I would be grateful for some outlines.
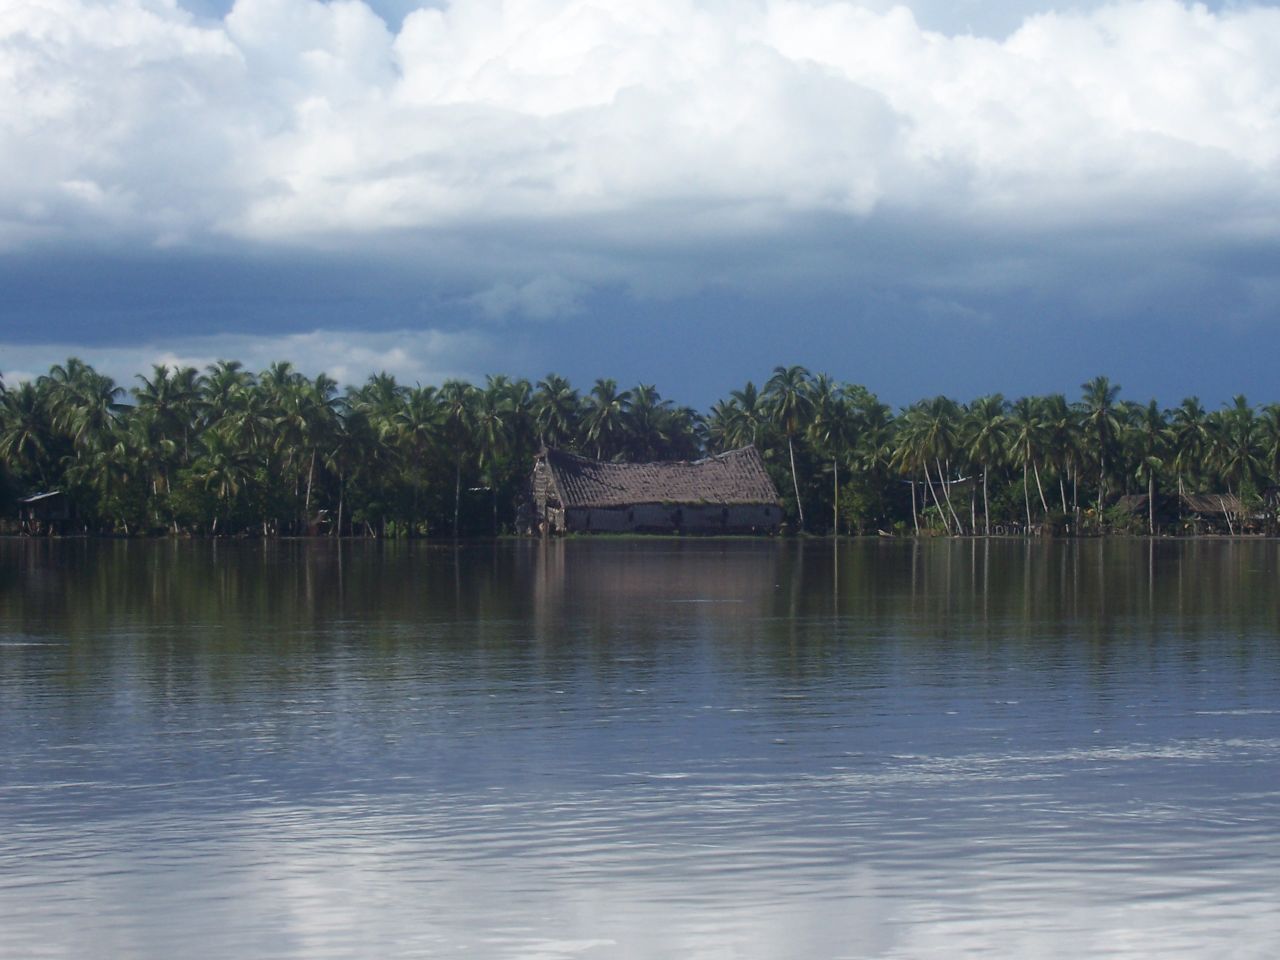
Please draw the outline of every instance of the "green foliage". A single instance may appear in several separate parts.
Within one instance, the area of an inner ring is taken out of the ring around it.
[[[1002,529],[1143,531],[1150,520],[1114,506],[1123,493],[1221,492],[1240,495],[1244,519],[1275,514],[1274,499],[1263,496],[1280,480],[1280,403],[1253,409],[1242,395],[1212,412],[1191,397],[1172,410],[1120,400],[1120,388],[1101,376],[1084,384],[1077,404],[1059,395],[1008,400],[995,393],[964,405],[942,395],[894,413],[866,389],[794,366],[777,366],[762,389],[750,382],[713,404],[705,416],[662,397],[651,383],[627,388],[601,378],[584,394],[556,373],[535,383],[492,375],[481,385],[457,381],[409,388],[382,372],[345,391],[323,374],[311,378],[280,362],[255,375],[234,361],[219,361],[203,371],[155,366],[129,392],[73,357],[34,381],[0,388],[0,504],[12,518],[18,497],[54,489],[66,490],[76,504],[80,525],[96,532],[243,535],[489,536],[512,530],[536,450],[547,445],[609,460],[692,459],[754,443],[782,497],[791,529],[868,533],[878,530],[971,535]]]

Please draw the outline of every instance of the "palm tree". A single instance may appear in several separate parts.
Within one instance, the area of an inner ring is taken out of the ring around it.
[[[597,379],[590,393],[585,417],[586,439],[595,445],[597,459],[611,459],[615,459],[621,451],[621,442],[626,426],[626,417],[631,405],[632,396],[630,391],[618,392],[616,381],[602,378]]]
[[[1136,476],[1147,481],[1149,533],[1155,536],[1155,510],[1157,473],[1163,468],[1169,437],[1169,429],[1164,416],[1154,398],[1146,407],[1139,410],[1134,420],[1132,437],[1137,457]]]
[[[953,507],[950,495],[951,460],[958,447],[958,434],[960,418],[959,408],[955,401],[943,396],[939,396],[921,406],[920,436],[917,441],[923,445],[926,481],[929,482],[929,460],[933,461],[937,471],[939,486],[943,493],[944,501],[940,502],[934,492],[935,503],[950,514],[957,535],[964,533],[962,525]]]
[[[233,395],[253,384],[255,380],[254,376],[243,368],[243,364],[238,361],[220,359],[209,365],[202,380],[202,404],[208,422],[216,422],[220,416],[231,404]]]
[[[736,434],[733,446],[742,447],[750,444],[760,447],[769,424],[768,404],[752,381],[748,381],[742,389],[731,391],[730,399],[735,411],[734,429]]]
[[[337,477],[339,490],[334,537],[341,537],[346,511],[348,485],[352,478],[369,469],[377,469],[378,454],[382,445],[378,443],[378,435],[368,416],[362,409],[352,406],[350,392],[343,402],[343,414],[338,420],[328,448],[325,453],[325,466]]]
[[[74,357],[68,359],[65,365],[54,365],[47,376],[39,378],[38,383],[47,386],[54,426],[67,434],[77,452],[102,446],[106,443],[118,416],[127,408],[119,401],[124,392],[111,378],[96,372],[92,367]]]
[[[1272,403],[1263,407],[1258,422],[1258,439],[1269,487],[1275,485],[1280,478],[1280,404]]]
[[[393,432],[392,425],[397,414],[406,400],[407,388],[398,384],[394,376],[383,371],[369,377],[362,386],[351,391],[347,401],[349,409],[357,410],[368,420],[371,428],[380,433],[388,435]]]
[[[1091,442],[1098,458],[1099,479],[1098,488],[1098,516],[1101,521],[1106,491],[1107,457],[1120,428],[1116,401],[1121,389],[1119,385],[1112,385],[1106,376],[1098,376],[1082,385],[1084,395],[1082,399],[1083,421],[1086,436]]]
[[[0,397],[0,458],[15,465],[25,474],[38,476],[42,490],[49,486],[48,465],[52,428],[45,398],[35,384],[28,381],[18,385],[16,389],[8,390]]]
[[[990,537],[990,520],[988,480],[991,468],[999,465],[1006,454],[1008,443],[1008,422],[1005,415],[1006,404],[1002,395],[997,393],[980,398],[969,406],[963,430],[965,450],[972,463],[981,471],[984,518],[984,535]]]
[[[1189,471],[1194,471],[1192,475],[1198,488],[1208,436],[1206,422],[1206,413],[1197,396],[1183,399],[1180,405],[1170,415],[1170,439],[1173,452],[1173,465],[1177,475],[1179,495],[1185,494],[1184,478]]]
[[[1061,394],[1051,394],[1040,398],[1038,402],[1041,420],[1043,425],[1044,463],[1056,471],[1063,514],[1073,513],[1074,507],[1067,501],[1066,482],[1069,477],[1072,481],[1073,499],[1077,488],[1076,475],[1080,458],[1079,441],[1080,434],[1078,414]]]
[[[830,459],[833,473],[833,535],[839,536],[840,475],[840,462],[847,459],[856,441],[858,430],[853,409],[844,390],[836,386],[827,374],[820,374],[812,383],[812,415],[806,432],[810,443]]]
[[[280,455],[282,464],[291,470],[294,481],[295,504],[301,499],[300,530],[305,531],[311,517],[311,504],[317,461],[333,430],[339,401],[336,381],[321,372],[314,380],[288,370],[288,364],[275,364],[262,379],[273,402],[272,423],[275,433],[275,451]],[[302,488],[305,473],[305,494]]]
[[[927,420],[923,403],[917,402],[901,412],[894,422],[893,448],[890,459],[891,466],[909,480],[911,491],[912,517],[916,536],[920,531],[919,517],[922,511],[917,499],[916,486],[918,471],[924,471],[926,480],[924,492],[933,494],[935,505],[946,529],[950,533],[950,523],[938,500],[930,479],[927,468],[930,453]],[[922,508],[928,509],[927,499]]]
[[[492,533],[496,538],[498,531],[498,465],[511,440],[511,419],[513,412],[508,383],[504,378],[489,377],[486,389],[476,391],[473,396],[472,427],[477,450],[479,464],[491,493],[492,511]]]
[[[1033,397],[1022,397],[1013,403],[1008,414],[1008,448],[1009,460],[1022,466],[1024,501],[1028,534],[1031,530],[1032,520],[1029,496],[1029,469],[1034,473],[1043,510],[1047,513],[1047,505],[1039,479],[1038,462],[1044,445],[1045,425],[1041,418],[1039,406]]]
[[[764,394],[765,409],[787,440],[790,468],[796,500],[800,531],[804,530],[805,522],[802,498],[800,492],[796,467],[794,443],[803,431],[812,407],[810,374],[803,366],[794,365],[790,367],[777,366],[765,387]]]
[[[539,442],[544,447],[573,448],[579,435],[581,416],[581,400],[578,393],[564,377],[552,373],[539,382],[532,401],[532,409]]]
[[[222,506],[222,529],[224,535],[231,535],[231,520],[235,501],[250,479],[252,472],[252,461],[247,451],[237,445],[225,432],[211,429],[203,438],[204,451],[193,466],[194,472],[208,490],[214,494]],[[218,530],[219,518],[215,516],[212,521],[211,531],[216,534]]]
[[[134,415],[146,423],[156,445],[169,453],[158,462],[159,473],[166,494],[170,493],[173,473],[189,460],[192,432],[198,419],[203,381],[195,369],[188,367],[171,371],[166,365],[155,364],[151,379],[137,374],[141,385],[131,390],[137,403]]]
[[[453,535],[455,539],[459,536],[462,464],[472,433],[473,394],[475,389],[465,381],[451,380],[443,384],[436,396],[443,439],[453,452],[455,469],[455,495],[453,525]]]
[[[403,401],[395,411],[390,413],[380,431],[370,416],[371,406],[357,404],[354,412],[364,417],[383,442],[402,452],[406,462],[413,465],[408,474],[408,481],[412,490],[412,506],[410,512],[410,532],[414,530],[420,519],[418,508],[420,487],[426,472],[428,458],[437,450],[443,450],[446,445],[444,441],[443,406],[436,388],[420,385],[403,392]],[[457,466],[459,489],[460,487],[460,459]],[[460,489],[456,493],[460,498]]]
[[[1257,476],[1264,471],[1263,457],[1260,449],[1257,417],[1243,395],[1236,395],[1231,407],[1209,417],[1211,441],[1209,459],[1228,484],[1228,490],[1243,498],[1246,488],[1255,483]]]

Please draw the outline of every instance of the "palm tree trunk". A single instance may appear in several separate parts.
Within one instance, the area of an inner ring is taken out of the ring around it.
[[[950,536],[951,532],[950,522],[934,487],[927,461],[926,459],[924,463],[924,468],[927,487],[929,493],[932,497],[935,505],[944,524],[947,535]]]
[[[1101,463],[1099,479],[1098,498],[1098,521],[1101,526],[1105,493],[1105,458],[1102,458]]]
[[[455,507],[453,527],[453,537],[456,541],[458,537],[459,529],[460,503],[461,481],[461,463],[459,459],[456,463],[455,486]]]
[[[989,511],[988,488],[988,472],[984,464],[983,475],[983,492],[984,514],[984,533],[986,537],[990,538],[990,522]]]
[[[1026,535],[1030,536],[1031,530],[1031,517],[1029,497],[1027,462],[1025,458],[1023,463],[1024,497],[1024,503],[1026,515]]]
[[[938,470],[939,482],[942,487],[947,507],[955,524],[956,531],[956,535],[963,535],[963,526],[956,513],[953,506],[949,491],[950,482],[948,478],[949,474],[944,476],[942,466],[940,461],[935,461]]]
[[[1148,481],[1149,528],[1149,532],[1153,537],[1155,534],[1154,516],[1155,498],[1155,480],[1154,473],[1148,465],[1149,476]]]
[[[300,529],[296,532],[304,537],[310,533],[310,503],[314,470],[315,453],[314,448],[309,465],[304,497],[304,505],[300,520]]]
[[[313,448],[309,466],[304,507],[304,520],[309,521],[310,511],[310,502],[312,493],[315,463],[316,459],[316,452]]]
[[[340,539],[342,535],[342,526],[344,510],[345,496],[345,474],[340,475],[340,485],[339,500],[337,514],[337,523],[335,529],[335,537]]]
[[[805,525],[803,507],[798,486],[798,479],[795,465],[794,450],[792,437],[788,434],[788,444],[793,485],[795,491],[800,531],[803,532]]]
[[[415,477],[412,483],[412,490],[413,490],[409,533],[408,538],[413,539],[418,518],[419,500],[420,486]],[[420,464],[419,473],[420,477],[423,473],[422,468]]]
[[[917,507],[916,486],[916,482],[913,476],[910,482],[911,486],[912,511],[915,534],[918,538],[920,532],[919,525],[919,515]]]
[[[1048,510],[1047,504],[1041,483],[1040,475],[1038,469],[1038,463],[1033,459],[1032,464],[1034,474],[1037,484],[1038,491],[1044,513],[1047,514]]]
[[[833,457],[833,469],[834,475],[833,488],[833,536],[839,538],[839,478],[838,459]]]

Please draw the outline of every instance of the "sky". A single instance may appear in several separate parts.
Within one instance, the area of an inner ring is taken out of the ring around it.
[[[562,373],[585,391],[597,377],[656,384],[663,396],[700,408],[791,363],[868,387],[893,406],[942,393],[964,401],[987,393],[1079,395],[1082,382],[1105,373],[1132,399],[1280,402],[1280,9],[1273,3],[1088,2],[736,0],[235,0],[0,0],[0,372],[10,385],[77,355],[129,386],[154,363],[202,365],[230,357],[258,370],[277,359],[354,384],[383,369],[407,383]]]

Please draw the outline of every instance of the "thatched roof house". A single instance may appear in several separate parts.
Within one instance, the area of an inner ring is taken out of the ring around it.
[[[1227,493],[1193,494],[1171,494],[1157,494],[1153,511],[1149,507],[1149,497],[1144,494],[1131,494],[1120,497],[1116,502],[1116,508],[1131,515],[1145,517],[1154,512],[1157,527],[1177,526],[1179,530],[1191,529],[1200,532],[1236,532],[1236,528],[1254,525],[1263,517],[1247,512],[1237,495]]]
[[[547,532],[594,531],[697,532],[776,532],[783,516],[777,492],[756,449],[751,446],[695,461],[671,461],[648,463],[617,463],[594,460],[550,448],[537,455],[533,477],[533,525]]]

